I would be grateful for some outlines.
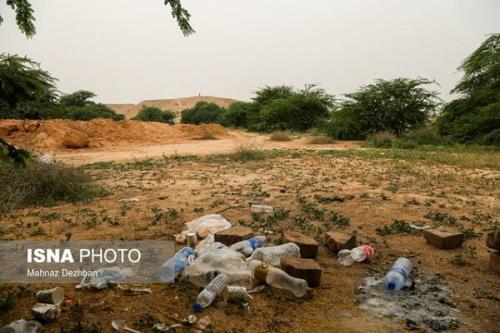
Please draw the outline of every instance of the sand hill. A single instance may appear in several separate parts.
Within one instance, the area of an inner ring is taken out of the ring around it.
[[[177,120],[179,120],[181,111],[185,109],[193,107],[197,102],[204,101],[214,103],[222,107],[227,107],[238,100],[228,98],[224,98],[209,96],[193,96],[191,97],[168,99],[145,100],[136,105],[132,104],[105,104],[116,112],[126,115],[125,116],[127,120],[133,117],[144,107],[157,107],[163,110],[170,110],[177,114]]]

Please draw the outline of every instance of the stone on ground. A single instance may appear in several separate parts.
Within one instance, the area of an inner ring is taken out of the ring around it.
[[[281,265],[282,269],[290,275],[294,277],[303,279],[307,281],[309,287],[317,287],[320,285],[321,277],[321,268],[317,262],[311,259],[304,259],[298,258],[289,257],[281,259]]]
[[[242,226],[235,226],[221,231],[220,231],[215,234],[215,241],[220,242],[228,246],[233,244],[253,237],[254,234],[251,228]]]
[[[299,233],[291,231],[284,234],[284,242],[287,243],[292,242],[298,245],[300,249],[302,259],[303,258],[308,258],[312,259],[316,257],[318,252],[318,248],[319,246],[317,241],[309,237]]]
[[[338,253],[340,250],[347,249],[349,250],[357,246],[356,235],[347,234],[339,232],[327,232],[325,235],[325,244],[329,249],[335,253]]]
[[[463,242],[464,238],[464,234],[460,232],[439,228],[441,229],[434,229],[424,230],[423,235],[427,242],[437,248],[442,249],[453,249],[461,246]]]
[[[495,230],[497,231],[493,231],[488,234],[486,244],[488,247],[496,250],[500,250],[500,230]]]

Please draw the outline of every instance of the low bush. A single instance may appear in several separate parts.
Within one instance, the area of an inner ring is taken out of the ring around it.
[[[319,145],[324,144],[330,144],[334,142],[333,138],[323,135],[316,135],[310,137],[307,142],[309,144],[315,144]]]
[[[247,146],[243,145],[238,148],[235,153],[231,155],[231,159],[238,161],[244,162],[249,161],[263,160],[267,157],[266,156],[265,152],[256,148],[251,146]]]
[[[389,132],[378,132],[367,137],[365,144],[368,146],[378,148],[390,148],[395,146],[397,139],[397,137],[393,134]]]
[[[136,120],[148,122],[159,122],[163,123],[174,124],[175,114],[170,111],[164,111],[158,108],[154,107],[143,107],[139,112],[132,120]]]
[[[272,141],[282,141],[282,142],[286,141],[290,141],[292,140],[288,133],[284,131],[278,131],[271,134],[270,139]]]
[[[196,125],[204,123],[222,123],[224,116],[223,111],[225,110],[217,105],[218,104],[200,101],[192,108],[182,111],[181,116],[181,122],[187,124],[196,124]]]

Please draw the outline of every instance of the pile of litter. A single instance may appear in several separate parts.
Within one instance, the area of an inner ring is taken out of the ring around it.
[[[459,311],[455,309],[455,304],[451,299],[454,292],[447,286],[442,275],[436,274],[430,276],[426,276],[418,272],[412,274],[413,281],[410,285],[404,288],[398,293],[390,293],[384,288],[382,277],[369,277],[365,279],[359,289],[358,301],[361,309],[376,317],[385,317],[392,318],[399,321],[403,321],[409,329],[417,329],[431,331],[447,331],[457,328],[461,323],[453,315]]]
[[[229,137],[228,133],[222,126],[215,124],[190,125],[182,124],[171,125],[162,123],[134,121],[130,120],[120,121],[115,121],[108,119],[95,119],[88,121],[52,120],[0,120],[0,137],[10,143],[22,148],[28,148],[43,151],[56,151],[66,149],[93,148],[101,148],[119,146],[130,144],[155,144],[174,143],[181,140],[201,138],[207,134],[220,138]]]

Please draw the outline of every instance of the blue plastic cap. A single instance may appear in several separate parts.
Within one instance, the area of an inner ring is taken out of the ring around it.
[[[262,246],[262,242],[258,239],[256,238],[252,238],[248,240],[250,244],[254,250],[257,249],[257,248]]]
[[[197,303],[196,302],[193,306],[193,310],[196,312],[201,312],[202,308],[201,304]]]
[[[395,289],[396,285],[393,283],[389,283],[388,285],[388,289],[392,290]]]

